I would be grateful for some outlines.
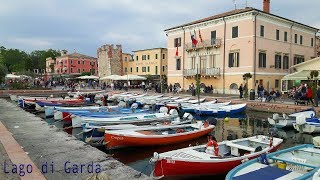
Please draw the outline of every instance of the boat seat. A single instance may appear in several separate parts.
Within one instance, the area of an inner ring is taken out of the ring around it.
[[[152,131],[145,131],[141,130],[143,131],[136,131],[139,133],[146,135],[154,135],[156,134]]]

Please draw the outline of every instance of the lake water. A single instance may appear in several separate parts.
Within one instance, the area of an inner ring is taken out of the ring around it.
[[[226,118],[217,118],[217,123],[215,128],[212,134],[216,137],[217,141],[230,140],[245,137],[251,136],[259,134],[268,135],[271,127],[268,122],[267,118],[272,116],[272,113],[265,113],[253,111],[246,111],[246,112],[235,117]],[[207,142],[207,137],[203,137],[191,141],[173,145],[157,147],[139,147],[125,148],[116,150],[108,151],[104,147],[100,147],[99,149],[109,154],[112,154],[114,158],[131,167],[147,175],[151,175],[152,167],[149,163],[150,158],[152,157],[154,152],[158,152],[159,153],[186,147],[192,145],[203,144]],[[312,139],[315,135],[304,134],[296,132],[294,129],[280,129],[274,130],[274,128],[271,130],[276,132],[276,137],[284,138],[284,142],[280,148],[282,149],[294,146],[300,144],[308,143],[312,143]],[[77,129],[67,128],[65,131],[76,136],[81,140],[81,129]],[[47,119],[47,123],[54,123],[58,128],[63,128],[64,126],[62,122],[55,122],[55,124],[52,119]],[[209,178],[224,179],[225,175],[219,176],[213,176]],[[194,116],[198,119],[202,119],[202,120],[207,118],[200,117]]]

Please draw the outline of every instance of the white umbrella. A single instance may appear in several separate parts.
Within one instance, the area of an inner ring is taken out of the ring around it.
[[[146,80],[146,78],[141,76],[129,74],[128,75],[124,75],[120,77],[122,78],[119,80]]]
[[[8,74],[4,77],[7,79],[15,79],[22,78],[20,76],[12,74]]]
[[[76,77],[79,79],[99,79],[99,77],[91,75],[89,76],[85,75],[85,76]]]
[[[102,80],[107,80],[105,79],[110,80],[117,80],[121,78],[121,76],[117,75],[108,75],[110,76],[106,76],[99,79]]]

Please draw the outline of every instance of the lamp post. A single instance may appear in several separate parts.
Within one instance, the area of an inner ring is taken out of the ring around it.
[[[197,64],[197,68],[196,81],[196,90],[198,98],[198,103],[200,106],[200,77],[199,68],[199,64]]]

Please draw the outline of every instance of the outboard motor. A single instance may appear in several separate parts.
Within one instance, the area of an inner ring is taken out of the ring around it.
[[[120,101],[118,105],[118,106],[123,108],[126,107],[126,103],[124,101]]]
[[[174,115],[178,116],[179,114],[177,110],[175,109],[171,109],[169,112],[170,115]]]
[[[183,118],[181,119],[186,120],[193,120],[193,116],[189,113],[184,113]]]
[[[161,107],[159,111],[161,113],[168,113],[168,108],[166,107]]]
[[[206,121],[210,123],[208,124],[215,125],[216,125],[218,120],[217,119],[213,117],[209,117]]]
[[[132,113],[133,112],[135,112],[138,107],[138,104],[137,103],[133,103],[131,106]]]

